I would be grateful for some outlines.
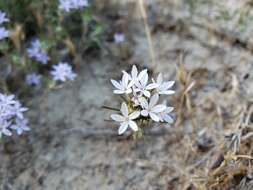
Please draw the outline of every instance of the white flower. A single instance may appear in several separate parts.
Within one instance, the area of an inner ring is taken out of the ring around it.
[[[116,114],[112,114],[111,117],[114,120],[118,122],[120,122],[120,126],[118,131],[119,135],[123,134],[127,129],[129,127],[134,131],[138,131],[138,127],[135,121],[132,121],[135,119],[139,117],[140,115],[140,111],[136,111],[130,114],[129,113],[127,105],[123,102],[121,106],[121,110],[122,115]]]
[[[157,78],[157,79],[156,83],[153,79],[153,85],[157,85],[156,89],[159,94],[164,94],[168,95],[173,94],[176,92],[172,90],[169,90],[174,84],[176,82],[172,81],[163,81],[163,75],[160,73]]]
[[[159,95],[157,94],[153,95],[150,99],[150,102],[148,103],[146,99],[142,99],[141,106],[142,104],[143,110],[141,111],[141,115],[145,117],[150,116],[151,119],[157,122],[161,121],[160,120],[159,115],[159,113],[163,112],[166,108],[166,106],[161,104],[159,105],[155,105],[157,104],[159,99]]]
[[[173,107],[166,107],[166,109],[162,112],[158,114],[159,117],[161,122],[173,123],[174,122],[173,118],[169,115],[174,109]]]
[[[138,70],[136,66],[134,64],[131,71],[131,75],[127,73],[129,76],[130,80],[131,80],[135,83],[141,79],[142,79],[142,78],[146,73],[147,75],[147,69],[142,70],[139,74],[138,71]],[[124,70],[123,73],[126,73]]]
[[[112,83],[117,89],[113,91],[116,94],[128,94],[132,92],[131,86],[132,87],[134,83],[131,80],[129,83],[129,75],[127,73],[123,73],[122,80],[118,82],[112,79],[111,80]]]
[[[136,86],[135,90],[136,92],[140,92],[144,94],[144,96],[148,97],[149,98],[151,94],[149,90],[151,90],[157,87],[157,85],[153,83],[148,85],[148,74],[147,72],[142,74],[144,75],[142,76],[141,77],[137,82],[136,80],[135,86]]]

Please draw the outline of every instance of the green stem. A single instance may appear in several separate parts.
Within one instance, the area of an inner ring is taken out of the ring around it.
[[[121,111],[119,109],[107,106],[102,106],[103,109],[107,109],[117,111]]]

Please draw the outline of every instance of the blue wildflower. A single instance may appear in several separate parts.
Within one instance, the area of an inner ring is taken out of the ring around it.
[[[23,114],[25,112],[29,109],[24,107],[23,107],[19,101],[15,99],[15,96],[13,95],[5,95],[0,93],[0,137],[1,139],[2,135],[10,136],[12,135],[12,131],[14,128],[19,135],[21,133],[19,132],[27,131],[28,125],[27,127],[28,121],[27,123],[26,119]]]
[[[0,10],[0,24],[2,24],[8,22],[9,22],[9,20],[6,16],[6,13]]]
[[[51,72],[50,72],[53,77],[53,80],[58,81],[66,82],[64,81],[69,80],[73,81],[76,77],[78,75],[72,71],[72,67],[67,63],[63,63],[61,62],[58,64],[53,66],[53,68]]]
[[[31,45],[27,50],[28,55],[29,57],[34,59],[44,65],[46,65],[49,61],[50,59],[47,53],[47,52],[44,51],[41,47],[41,42],[38,39],[34,40],[31,44]]]
[[[72,10],[76,10],[84,8],[89,6],[88,0],[60,0],[59,3],[59,9],[64,11],[69,12]]]
[[[114,42],[118,44],[121,43],[123,43],[125,40],[125,35],[122,33],[115,33],[114,36]]]
[[[73,9],[81,9],[85,7],[88,7],[89,5],[88,0],[72,0],[72,5]]]
[[[67,11],[65,12],[70,12],[71,8],[72,10],[72,5],[71,1],[67,0],[60,0],[59,9],[62,10]]]
[[[28,119],[20,119],[18,118],[15,120],[15,124],[10,127],[11,129],[16,130],[17,134],[20,135],[24,133],[22,132],[29,131],[30,131],[30,128],[28,126]]]
[[[10,33],[11,32],[4,27],[0,27],[0,40],[2,40],[9,37]]]
[[[26,77],[26,83],[31,86],[36,86],[40,85],[41,81],[41,77],[43,77],[41,75],[34,73],[30,73],[32,74],[28,74]]]

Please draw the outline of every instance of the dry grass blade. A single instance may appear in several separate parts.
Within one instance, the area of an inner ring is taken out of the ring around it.
[[[177,70],[177,74],[178,80],[179,81],[181,85],[180,84],[181,89],[178,96],[179,96],[179,102],[177,106],[178,110],[178,117],[177,124],[179,124],[183,122],[185,117],[187,116],[187,114],[190,116],[191,120],[193,126],[195,126],[195,123],[193,119],[193,109],[191,97],[191,91],[194,87],[196,83],[193,80],[191,76],[193,74],[189,71],[187,71],[183,64],[183,55],[182,53],[179,57],[179,65]]]
[[[145,29],[145,31],[147,38],[149,46],[149,50],[151,58],[153,68],[154,67],[156,66],[156,64],[155,52],[154,51],[152,39],[150,30],[147,19],[147,15],[145,7],[143,0],[138,0],[138,4],[140,9],[141,16],[143,20]]]

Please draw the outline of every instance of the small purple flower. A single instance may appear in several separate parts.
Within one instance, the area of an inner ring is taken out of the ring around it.
[[[0,24],[2,24],[6,22],[9,22],[9,20],[6,16],[6,13],[0,10]]]
[[[3,27],[0,27],[0,40],[2,40],[9,37],[10,33],[10,31]]]
[[[37,54],[36,58],[35,56],[36,61],[40,62],[41,64],[46,65],[49,61],[50,59],[46,52],[41,51],[39,54]]]
[[[17,118],[15,124],[10,127],[11,129],[16,130],[17,134],[20,135],[24,133],[22,132],[29,131],[30,131],[30,128],[28,126],[28,120],[26,119],[21,119]]]
[[[86,7],[90,6],[89,5],[88,0],[72,0],[72,5],[73,9],[80,9]]]
[[[88,7],[89,5],[88,0],[60,0],[59,3],[59,9],[64,11],[69,12],[72,10],[76,10],[81,9],[85,7]]]
[[[37,39],[35,39],[35,40],[31,42],[31,47],[27,49],[28,54],[30,58],[34,57],[38,56],[37,55],[40,51],[41,45],[39,40]]]
[[[28,55],[29,57],[34,59],[44,65],[46,65],[50,59],[47,53],[47,52],[44,51],[41,47],[41,43],[38,39],[34,39],[36,40],[32,41],[31,45],[27,50]]]
[[[73,81],[77,75],[72,71],[72,67],[68,63],[64,63],[60,62],[59,64],[53,66],[53,70],[50,72],[53,77],[53,80],[58,81],[66,82],[64,81],[69,80]]]
[[[67,12],[71,12],[69,11],[73,8],[72,7],[71,1],[67,0],[60,0],[59,9],[62,10],[66,11]]]
[[[123,43],[125,40],[125,35],[122,33],[115,33],[114,36],[114,42],[118,44],[121,43]]]
[[[41,75],[34,73],[30,73],[32,74],[28,74],[26,77],[26,83],[31,86],[36,86],[40,85],[41,81],[41,77],[43,77]]]

